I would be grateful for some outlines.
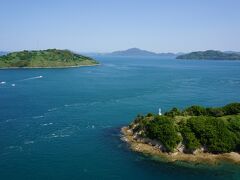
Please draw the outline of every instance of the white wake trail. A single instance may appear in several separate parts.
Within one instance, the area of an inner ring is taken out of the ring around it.
[[[11,82],[7,82],[12,84],[9,84],[13,87],[17,86],[16,85],[15,83],[25,81],[37,79],[43,78],[43,76],[39,75],[41,76],[37,76],[24,79],[20,80],[16,80]],[[0,85],[4,85],[8,83],[5,81],[0,81]]]
[[[21,80],[18,81],[25,81],[30,80],[43,78],[43,76],[37,76],[35,77],[28,78]]]

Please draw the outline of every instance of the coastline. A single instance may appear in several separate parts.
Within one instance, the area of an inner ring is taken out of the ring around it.
[[[127,127],[122,127],[124,128],[121,128],[122,137],[121,139],[127,143],[130,147],[131,150],[148,155],[152,156],[156,156],[168,162],[175,162],[180,161],[195,164],[197,164],[202,163],[200,164],[216,165],[220,164],[222,162],[229,162],[235,164],[240,164],[240,154],[235,152],[226,153],[222,154],[214,154],[210,153],[198,152],[194,154],[188,154],[181,152],[168,153],[162,152],[159,148],[148,143],[144,142],[133,136],[132,130]]]
[[[64,66],[50,67],[52,66],[48,67],[1,67],[0,70],[4,70],[17,69],[57,69],[72,68],[85,67],[96,66],[101,65],[100,62],[99,64],[85,65],[69,66]]]

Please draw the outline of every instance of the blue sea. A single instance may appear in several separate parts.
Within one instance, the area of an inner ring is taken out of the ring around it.
[[[158,179],[165,180],[178,179],[182,180],[189,179],[240,179],[240,166],[223,163],[219,166],[195,165],[187,166],[180,163],[167,163],[131,151],[125,143],[120,140],[120,128],[130,123],[137,114],[144,114],[148,112],[158,113],[158,107],[167,112],[172,106],[182,108],[194,104],[206,106],[221,106],[231,102],[240,102],[240,61],[191,61],[187,60],[161,59],[154,57],[123,57],[95,56],[97,60],[101,62],[100,66],[58,69],[22,69],[0,70],[0,82],[7,82],[0,84],[0,180],[78,180],[105,179],[123,180],[133,179],[144,180]]]

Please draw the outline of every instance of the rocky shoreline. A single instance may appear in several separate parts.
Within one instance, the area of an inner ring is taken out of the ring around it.
[[[216,165],[223,161],[226,162],[230,162],[236,164],[240,164],[240,154],[235,152],[225,153],[221,154],[217,154],[207,153],[202,150],[198,150],[191,154],[184,153],[181,148],[181,146],[179,146],[175,152],[171,153],[163,152],[163,146],[159,142],[146,138],[142,138],[138,136],[135,135],[132,130],[128,127],[123,127],[121,130],[122,135],[121,139],[129,144],[130,147],[133,151],[142,153],[153,156],[157,156],[169,162],[175,162],[179,161],[191,163],[196,164],[202,163],[203,164],[207,164]]]

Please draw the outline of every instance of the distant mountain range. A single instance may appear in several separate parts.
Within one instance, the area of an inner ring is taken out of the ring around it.
[[[121,56],[151,56],[166,57],[170,57],[174,58],[178,56],[179,55],[181,54],[177,53],[179,54],[171,53],[157,53],[145,50],[144,50],[137,48],[130,48],[130,49],[119,51],[115,51],[111,53],[108,53],[108,55]]]
[[[82,53],[84,52],[80,53],[87,56],[94,56],[92,57],[99,56],[129,56],[150,57],[148,56],[153,57],[177,59],[187,59],[206,60],[240,60],[240,52],[232,51],[221,51],[211,50],[203,51],[199,51],[188,53],[170,53],[172,52],[164,53],[157,53],[137,48],[131,48],[129,49],[120,51],[116,51],[109,53],[100,53],[94,52],[90,53]],[[8,54],[9,52],[4,51],[0,51],[0,56]],[[79,54],[76,52],[75,52],[75,53]]]
[[[231,53],[240,54],[240,52],[232,51],[224,51],[224,53]]]
[[[212,50],[208,50],[206,51],[202,51],[192,52],[187,54],[181,55],[176,57],[176,59],[180,59],[199,60],[240,60],[240,53],[231,51],[224,52]]]
[[[9,52],[4,51],[0,51],[0,56],[8,54]]]

